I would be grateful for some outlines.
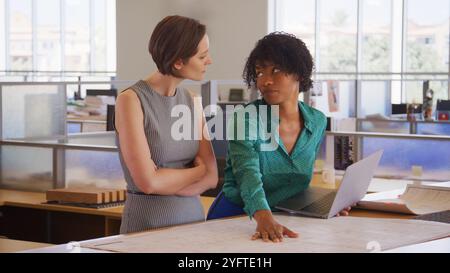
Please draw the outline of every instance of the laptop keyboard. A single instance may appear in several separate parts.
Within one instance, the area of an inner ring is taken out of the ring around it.
[[[313,213],[321,215],[327,214],[331,208],[332,205],[336,195],[336,192],[330,192],[322,198],[318,200],[303,208],[302,211],[310,212]]]

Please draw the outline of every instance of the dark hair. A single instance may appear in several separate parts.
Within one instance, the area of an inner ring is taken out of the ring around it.
[[[168,16],[158,23],[153,32],[150,39],[148,49],[158,69],[162,74],[167,75],[167,74],[176,76],[173,70],[173,65],[177,60],[181,59],[186,63],[190,57],[194,56],[197,52],[197,48],[199,43],[206,33],[206,27],[194,19],[176,15],[172,16]]]
[[[307,92],[312,86],[313,82],[311,78],[313,66],[314,66],[312,57],[304,42],[296,37],[294,35],[282,32],[274,32],[267,35],[258,41],[249,56],[245,65],[243,73],[243,77],[248,87],[256,84],[256,72],[255,68],[257,63],[263,63],[267,62],[275,65],[288,74],[293,74],[297,76],[300,82],[299,92]]]

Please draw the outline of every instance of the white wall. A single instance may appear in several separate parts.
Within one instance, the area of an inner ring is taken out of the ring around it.
[[[213,60],[204,79],[240,79],[245,61],[257,40],[267,34],[268,22],[267,16],[268,12],[268,0],[136,0],[116,0],[117,18],[117,79],[134,81],[145,77],[157,68],[147,50],[148,42],[152,31],[158,22],[167,15],[177,14],[194,18],[206,25],[210,41],[210,50]]]

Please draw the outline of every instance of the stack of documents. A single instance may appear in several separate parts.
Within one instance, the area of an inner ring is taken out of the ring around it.
[[[358,202],[358,208],[373,210],[392,212],[416,215],[422,215],[441,211],[450,210],[450,187],[427,186],[419,185],[408,185],[405,191],[398,198],[388,199],[376,199],[367,197]]]

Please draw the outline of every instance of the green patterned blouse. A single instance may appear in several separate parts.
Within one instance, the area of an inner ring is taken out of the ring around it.
[[[245,212],[251,217],[258,210],[269,210],[281,201],[291,197],[308,187],[312,177],[315,159],[320,147],[321,142],[324,136],[327,121],[324,114],[300,101],[298,105],[304,121],[304,126],[290,155],[287,152],[277,131],[274,134],[273,141],[269,140],[269,132],[274,123],[278,122],[278,118],[274,119],[270,111],[273,107],[266,104],[265,100],[257,100],[243,107],[234,111],[234,117],[228,125],[228,130],[233,135],[235,140],[229,140],[223,190],[226,197],[234,203],[243,206]],[[246,127],[245,137],[238,138],[239,132],[238,126],[243,120]],[[249,107],[258,108],[257,115],[244,114]],[[266,112],[259,111],[261,106],[269,108]],[[251,130],[257,131],[256,138],[251,134]],[[272,146],[268,145],[269,141],[276,144]],[[262,130],[264,126],[268,127]]]

